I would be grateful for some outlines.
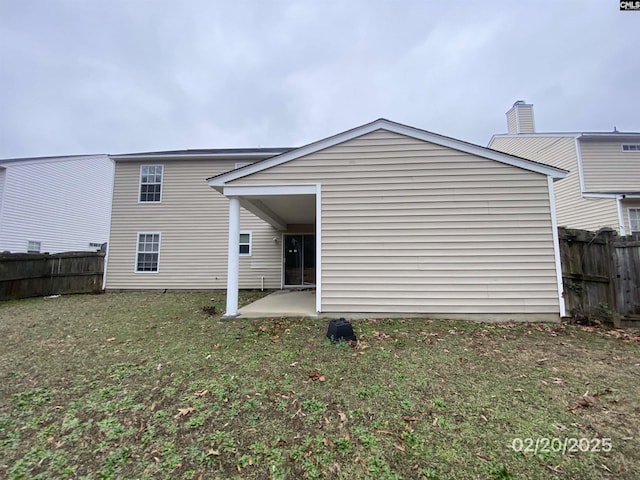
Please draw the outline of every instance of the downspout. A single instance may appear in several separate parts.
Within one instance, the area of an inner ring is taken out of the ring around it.
[[[626,230],[623,211],[622,206],[622,200],[625,198],[624,195],[620,195],[616,197],[616,202],[618,215],[619,227],[620,234],[621,236],[625,236],[626,234]]]

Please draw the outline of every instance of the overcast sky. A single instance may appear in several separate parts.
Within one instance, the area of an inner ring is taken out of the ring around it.
[[[196,148],[299,146],[382,117],[486,146],[492,134],[506,131],[505,111],[519,98],[534,104],[537,131],[623,130],[640,132],[640,12],[620,12],[618,0],[445,1],[425,0],[252,0],[0,0],[0,158],[93,153],[117,153]]]

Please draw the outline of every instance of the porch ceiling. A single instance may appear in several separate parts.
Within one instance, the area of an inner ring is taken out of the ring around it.
[[[298,224],[314,224],[316,220],[316,202],[315,195],[305,194],[286,194],[284,195],[244,195],[240,197],[241,205],[279,230],[286,230],[287,225]]]

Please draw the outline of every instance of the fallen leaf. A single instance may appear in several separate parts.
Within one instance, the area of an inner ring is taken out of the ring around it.
[[[347,417],[345,413],[341,412],[338,412],[339,417],[341,422],[345,422],[347,421]]]
[[[412,417],[407,416],[403,417],[403,420],[407,422],[417,422],[419,419],[416,417]]]
[[[219,456],[221,455],[219,451],[219,450],[210,449],[208,452],[208,455],[213,456]]]
[[[314,374],[310,374],[308,377],[310,380],[315,381],[325,382],[326,379],[325,379],[324,375],[322,375],[318,373],[312,373]]]
[[[207,390],[202,390],[200,391],[196,391],[195,394],[196,396],[201,397],[202,397],[208,394],[210,392]]]
[[[174,419],[176,419],[180,417],[185,416],[193,412],[194,410],[194,408],[193,407],[190,407],[186,408],[178,409],[178,413],[174,416]]]

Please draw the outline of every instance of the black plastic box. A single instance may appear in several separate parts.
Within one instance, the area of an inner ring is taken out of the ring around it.
[[[343,318],[338,319],[334,319],[330,320],[326,336],[333,342],[342,340],[346,341],[357,340],[352,327],[351,323]]]

